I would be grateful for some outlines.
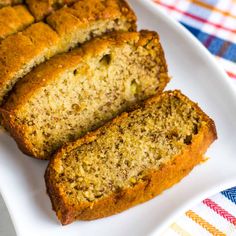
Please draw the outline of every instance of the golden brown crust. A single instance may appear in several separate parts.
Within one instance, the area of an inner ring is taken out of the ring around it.
[[[40,0],[42,1],[34,0],[26,0],[26,3],[29,9],[34,16],[37,22],[43,19],[51,13],[56,10],[57,10],[65,5],[70,5],[74,3],[79,0]]]
[[[41,159],[49,159],[49,157],[43,156],[38,156],[35,148],[31,141],[26,138],[25,137],[27,127],[17,122],[17,113],[21,108],[21,107],[28,103],[29,99],[36,94],[38,90],[55,80],[57,80],[58,76],[65,71],[76,67],[82,59],[89,58],[93,58],[101,52],[112,46],[121,46],[127,42],[136,46],[144,46],[151,40],[156,40],[159,46],[160,58],[160,78],[157,79],[161,81],[159,91],[162,91],[169,81],[169,78],[167,72],[167,67],[163,51],[159,42],[159,35],[155,32],[143,30],[139,32],[125,32],[113,33],[100,38],[96,38],[89,42],[84,44],[81,48],[72,50],[71,52],[59,55],[40,65],[34,69],[17,84],[6,102],[0,110],[3,125],[10,133],[16,141],[20,149],[25,153],[31,156],[35,156]]]
[[[34,20],[33,16],[32,16],[24,5],[17,5],[19,6],[9,7],[5,7],[0,9],[0,40],[1,40],[12,34],[13,34],[22,30],[34,22]]]
[[[15,116],[13,119],[13,116],[11,114],[4,110],[4,112],[1,107],[0,109],[0,113],[3,112],[2,114],[3,114],[9,118],[9,121],[0,125],[3,125],[6,130],[12,130],[12,128],[15,128],[15,132],[11,132],[11,135],[15,140],[22,151],[22,152],[26,154],[30,155],[32,154],[28,152],[28,150],[33,148],[31,144],[27,140],[23,139],[21,139],[21,137],[24,133],[24,127],[21,127],[17,125],[16,124]]]
[[[73,31],[74,27],[79,27],[84,28],[88,27],[91,22],[103,20],[114,20],[118,19],[123,20],[130,23],[129,31],[136,31],[136,15],[129,6],[124,0],[108,0],[104,1],[98,0],[93,0],[91,1],[79,1],[69,7],[65,7],[53,13],[47,17],[47,21],[50,26],[60,35],[65,35]]]
[[[93,132],[63,148],[57,153],[51,161],[45,173],[45,179],[48,193],[51,199],[53,208],[56,212],[59,219],[63,225],[71,223],[75,220],[90,220],[108,216],[118,213],[138,204],[147,201],[178,182],[192,170],[195,165],[199,164],[202,160],[202,156],[213,141],[217,138],[216,129],[214,123],[195,103],[191,102],[202,115],[203,119],[206,123],[202,127],[199,134],[194,137],[191,145],[188,146],[182,154],[175,157],[168,163],[164,164],[159,171],[151,170],[143,181],[139,183],[132,188],[125,189],[106,198],[93,202],[85,202],[73,207],[68,203],[63,192],[54,181],[55,171],[56,166],[59,165],[60,158],[64,153],[68,153],[74,147],[78,147],[83,144],[88,143],[96,139],[99,135],[101,128],[94,132]],[[116,118],[110,123],[105,126],[109,127],[111,125],[118,125],[124,118],[125,120],[126,113],[120,116],[121,117]],[[179,93],[179,91],[175,91],[171,94],[175,96],[179,96],[183,99],[188,99]],[[156,101],[160,99],[160,97],[155,97],[148,100],[147,103]]]

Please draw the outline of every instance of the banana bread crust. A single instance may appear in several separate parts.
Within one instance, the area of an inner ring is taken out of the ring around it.
[[[43,20],[43,19],[54,11],[57,10],[65,5],[70,5],[74,3],[79,0],[40,0],[42,1],[34,0],[26,0],[26,3],[29,9],[37,21]]]
[[[51,200],[53,209],[56,213],[58,218],[63,225],[69,224],[76,220],[92,220],[112,215],[123,211],[131,207],[151,199],[173,185],[177,183],[193,169],[193,167],[200,163],[203,159],[202,157],[211,143],[217,138],[216,128],[214,123],[195,103],[190,102],[202,116],[207,125],[202,128],[199,134],[194,137],[191,145],[188,146],[182,154],[174,157],[170,162],[166,163],[158,170],[150,170],[143,181],[130,188],[122,189],[119,193],[114,193],[103,199],[92,202],[83,202],[73,207],[68,203],[62,189],[60,189],[54,180],[54,176],[56,176],[56,169],[60,167],[60,159],[65,153],[69,153],[73,149],[96,140],[104,127],[92,132],[80,139],[62,148],[55,155],[47,167],[45,174],[45,179],[48,193]],[[115,125],[119,125],[121,121],[127,117],[127,113],[123,113],[121,116],[116,118],[111,122],[105,125],[105,129]],[[146,104],[154,102],[160,99],[160,97],[155,97],[147,100]],[[177,90],[172,93],[179,96]],[[187,99],[184,95],[180,95],[183,99]]]
[[[0,40],[4,39],[5,38],[10,35],[20,31],[24,29],[28,26],[34,22],[34,17],[32,16],[24,5],[17,5],[19,6],[15,6],[11,7],[12,6],[5,7],[0,9]]]
[[[104,1],[98,0],[94,0],[90,1],[79,1],[75,3],[69,7],[65,7],[54,12],[48,16],[46,20],[49,25],[60,35],[65,35],[69,33],[73,30],[76,25],[84,29],[88,24],[90,22],[96,21],[101,19],[106,20],[114,20],[118,19],[123,20],[130,24],[129,31],[136,31],[137,27],[136,23],[137,19],[136,16],[126,1],[122,0],[108,0]],[[60,23],[63,22],[63,24]]]
[[[37,91],[44,87],[52,81],[57,79],[58,75],[68,69],[75,67],[84,57],[92,58],[97,55],[105,49],[113,45],[119,46],[128,42],[135,45],[137,47],[146,45],[149,41],[154,40],[159,47],[160,73],[159,77],[160,83],[158,91],[162,92],[164,88],[169,81],[169,78],[167,72],[167,65],[165,59],[164,53],[159,42],[159,35],[155,32],[143,30],[139,32],[115,33],[99,38],[94,38],[91,42],[85,43],[82,47],[67,53],[56,56],[50,60],[38,66],[26,76],[17,84],[6,102],[0,110],[2,117],[2,124],[10,133],[17,143],[19,147],[25,154],[42,159],[49,159],[49,156],[40,156],[36,154],[37,150],[29,139],[25,137],[27,126],[18,123],[17,111],[21,109],[21,107],[28,103],[29,99],[37,93]]]

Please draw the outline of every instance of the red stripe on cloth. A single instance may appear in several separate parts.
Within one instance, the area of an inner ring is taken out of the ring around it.
[[[229,76],[234,79],[236,79],[236,74],[231,73],[233,72],[226,71]]]
[[[206,23],[212,25],[217,28],[226,30],[227,31],[234,33],[236,33],[236,29],[231,29],[223,26],[219,24],[214,23],[207,20],[198,16],[191,14],[187,12],[185,12],[173,6],[171,6],[162,2],[158,0],[155,0],[155,2],[167,8],[175,11],[180,13],[184,15],[192,18],[203,23]]]
[[[229,213],[229,212],[225,210],[216,203],[212,201],[213,200],[206,198],[208,199],[203,200],[203,203],[213,210],[214,211],[219,215],[221,216],[228,221],[233,224],[236,225],[236,217],[235,217]]]

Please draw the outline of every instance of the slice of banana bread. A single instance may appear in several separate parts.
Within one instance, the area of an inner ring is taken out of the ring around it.
[[[0,8],[3,7],[11,5],[14,5],[19,4],[23,2],[22,0],[0,0]]]
[[[34,18],[27,9],[24,5],[19,5],[17,6],[12,7],[10,6],[1,8],[0,11],[0,41],[10,35],[23,30],[25,28],[34,22]]]
[[[70,52],[56,56],[45,63],[40,65],[32,71],[18,83],[6,103],[1,110],[4,125],[15,139],[23,152],[38,158],[45,159],[49,158],[54,151],[64,143],[78,138],[88,131],[96,128],[137,102],[157,93],[161,93],[168,81],[167,68],[164,56],[157,33],[146,31],[139,32],[119,32],[99,38],[93,40]]]
[[[48,166],[45,175],[47,190],[52,202],[52,206],[62,224],[68,224],[78,219],[85,220],[91,220],[115,214],[150,199],[178,182],[191,171],[193,167],[202,161],[202,156],[208,147],[217,137],[214,122],[194,103],[178,91],[169,91],[148,100],[138,109],[128,113],[124,113],[104,126],[76,141],[65,146],[53,157]]]
[[[3,40],[0,45],[0,104],[2,104],[4,98],[18,80],[29,72],[33,67],[59,53],[68,51],[70,48],[74,47],[79,43],[83,43],[93,37],[104,34],[105,32],[118,30],[129,31],[136,29],[136,19],[135,15],[127,5],[124,5],[124,0],[96,0],[96,10],[93,4],[95,0],[79,0],[80,4],[84,4],[87,8],[82,10],[76,6],[72,5],[71,8],[64,8],[71,12],[64,12],[64,9],[56,11],[48,18],[48,24],[41,22],[31,25],[25,30],[17,34],[12,35]]]
[[[54,11],[59,9],[65,5],[70,5],[78,1],[79,0],[40,0],[42,1],[34,0],[27,0],[25,1],[28,7],[36,19],[36,21],[39,21],[43,19],[47,16]],[[91,1],[93,0],[87,0],[87,2]]]

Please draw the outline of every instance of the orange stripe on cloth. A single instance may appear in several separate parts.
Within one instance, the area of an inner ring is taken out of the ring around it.
[[[220,10],[222,9],[216,8],[216,7],[209,4],[205,2],[198,0],[188,0],[188,1],[200,6],[209,10],[217,12],[222,14],[222,15],[231,17],[235,19],[236,19],[236,15],[233,15],[226,11]]]
[[[212,225],[205,220],[201,217],[191,210],[190,210],[185,213],[185,214],[196,223],[200,225],[203,228],[213,235],[216,236],[227,236],[226,234],[222,232]]]
[[[171,228],[171,229],[175,231],[175,232],[181,236],[191,236],[191,234],[189,233],[181,227],[176,223],[174,223],[170,226]]]

